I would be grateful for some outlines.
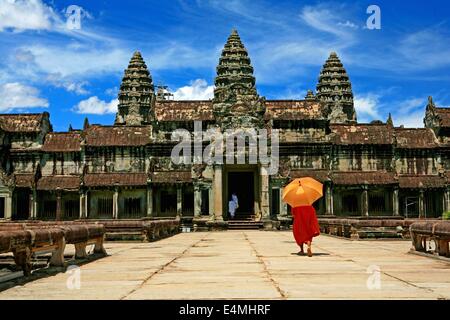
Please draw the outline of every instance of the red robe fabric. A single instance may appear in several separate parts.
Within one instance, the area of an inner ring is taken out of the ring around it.
[[[313,206],[300,206],[292,209],[293,223],[293,231],[294,237],[296,241],[299,246],[309,241],[312,241],[312,238],[317,236],[320,234],[320,230],[318,221],[315,210]]]

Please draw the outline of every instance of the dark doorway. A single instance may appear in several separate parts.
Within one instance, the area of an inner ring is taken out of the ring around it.
[[[5,199],[4,197],[0,197],[0,219],[5,218]]]
[[[13,220],[25,220],[29,219],[30,211],[30,191],[26,189],[17,189],[16,194],[16,201],[15,205],[16,211],[14,217],[13,215]]]
[[[239,206],[236,213],[235,219],[244,218],[251,218],[254,214],[254,172],[228,172],[228,190],[226,204],[226,211],[228,215],[228,203],[231,199],[231,196],[233,192],[237,194]]]

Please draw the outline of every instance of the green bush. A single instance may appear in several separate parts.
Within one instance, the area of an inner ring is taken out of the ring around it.
[[[442,216],[443,220],[450,220],[450,211],[443,213],[443,218]]]

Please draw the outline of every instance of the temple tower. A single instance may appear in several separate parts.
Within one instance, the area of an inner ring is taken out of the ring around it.
[[[350,79],[343,65],[335,52],[332,52],[321,70],[317,86],[317,98],[328,105],[328,117],[332,123],[356,122],[356,113],[354,107],[353,94]]]
[[[128,66],[124,73],[118,96],[119,102],[115,123],[117,125],[142,125],[150,122],[152,118],[151,112],[151,108],[154,97],[154,87],[151,76],[143,59],[140,52],[136,51],[133,55]]]
[[[222,128],[257,127],[261,127],[264,121],[263,116],[265,112],[264,98],[259,97],[255,84],[255,78],[253,74],[253,69],[248,53],[241,40],[236,30],[233,30],[226,43],[222,52],[217,69],[217,75],[215,79],[215,86],[213,104],[213,109],[216,119]]]

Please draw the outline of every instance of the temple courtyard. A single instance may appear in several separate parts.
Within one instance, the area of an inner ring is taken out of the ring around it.
[[[411,242],[402,240],[352,241],[323,235],[315,239],[313,249],[314,257],[296,255],[297,247],[290,232],[238,231],[183,233],[153,243],[127,242],[106,242],[106,248],[109,256],[82,265],[80,269],[43,276],[36,280],[20,284],[0,292],[0,299],[375,299],[450,299],[450,263],[436,258],[425,257],[409,253]],[[65,250],[72,250],[72,245]]]

